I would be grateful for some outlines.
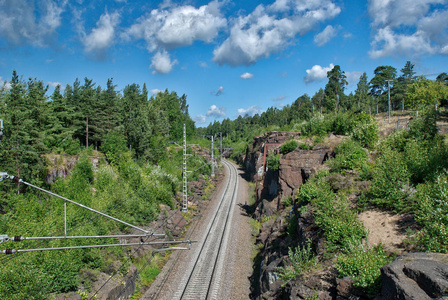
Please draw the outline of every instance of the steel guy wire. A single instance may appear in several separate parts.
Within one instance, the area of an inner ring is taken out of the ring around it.
[[[76,226],[69,229],[68,232],[73,232],[73,231],[93,222],[101,216],[99,215],[94,215],[82,223],[76,225]],[[11,256],[5,256],[4,258],[0,259],[0,263],[3,263],[4,261],[8,262],[6,261],[12,260],[23,254],[24,253],[16,253]],[[35,247],[39,247],[50,242],[49,240],[42,240],[42,241],[36,244],[35,245],[34,243]],[[117,203],[114,207],[110,208],[109,209],[109,210],[113,210],[124,204],[124,201],[122,201]],[[62,232],[63,231],[59,230],[55,232],[51,235],[57,235],[57,234]],[[20,248],[20,250],[27,249],[31,247],[33,245],[29,245],[29,247],[25,248],[24,247]]]
[[[93,222],[101,216],[99,215],[94,215],[82,223],[76,225],[76,226],[69,229],[68,232],[73,232],[73,231]],[[0,259],[0,263],[4,261],[8,261],[13,259],[18,256],[22,254],[18,253],[17,253],[11,256],[7,256],[2,259]],[[125,200],[121,200],[121,201],[115,204],[115,206],[107,209],[109,210],[114,210],[119,207],[123,206],[125,202]],[[48,244],[49,241],[43,240],[43,241],[37,244],[37,246],[40,246],[44,244]],[[63,231],[59,230],[53,233],[53,235],[55,235]],[[44,197],[48,195],[41,195],[40,197],[44,196]],[[19,248],[22,249],[28,249],[26,248]],[[135,197],[135,195],[132,196]]]

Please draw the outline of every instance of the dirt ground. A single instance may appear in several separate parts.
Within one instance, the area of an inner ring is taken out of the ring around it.
[[[385,248],[386,251],[400,254],[406,250],[405,244],[402,242],[407,238],[406,229],[415,227],[415,222],[411,215],[395,214],[379,210],[369,210],[361,213],[359,216],[360,221],[363,223],[369,232],[367,241],[369,245],[377,245],[381,243]]]

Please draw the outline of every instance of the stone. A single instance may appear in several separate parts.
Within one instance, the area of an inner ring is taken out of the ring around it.
[[[391,263],[380,269],[383,277],[382,295],[382,299],[416,299],[420,300],[429,299],[439,299],[448,297],[448,254],[432,253],[411,253],[400,256]]]
[[[344,298],[348,298],[352,295],[353,291],[353,284],[354,282],[350,277],[346,276],[348,277],[340,278],[342,279],[338,278],[336,280],[336,284],[337,284],[336,288],[338,296],[340,296]]]

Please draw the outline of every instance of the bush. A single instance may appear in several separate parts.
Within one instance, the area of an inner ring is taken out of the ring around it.
[[[338,250],[348,252],[353,248],[361,244],[363,238],[367,237],[367,232],[362,223],[358,219],[357,214],[350,207],[349,201],[343,197],[333,197],[332,201],[323,201],[319,198],[314,205],[317,208],[315,214],[315,222],[324,233],[329,251],[333,252]]]
[[[274,171],[278,171],[279,169],[280,164],[279,159],[280,161],[280,156],[278,153],[277,155],[272,152],[270,152],[267,158],[267,165],[269,170]]]
[[[324,117],[324,116],[319,114],[314,117],[308,122],[307,122],[301,126],[301,133],[305,136],[312,136],[316,135],[320,136],[324,136],[331,132],[333,127],[333,122],[332,118],[328,115]]]
[[[340,172],[344,170],[354,170],[361,171],[362,167],[366,162],[368,158],[366,151],[356,142],[352,140],[347,140],[342,143],[336,147],[335,151],[336,157],[329,162],[330,167],[332,171],[336,172]]]
[[[438,175],[435,181],[419,185],[415,197],[417,204],[417,208],[415,211],[415,216],[416,220],[423,228],[417,235],[417,246],[424,251],[441,252],[448,252],[448,174],[446,170],[442,174]]]
[[[293,140],[291,140],[281,145],[280,149],[280,153],[282,154],[286,154],[291,152],[295,150],[298,146],[298,145],[297,141]]]
[[[354,249],[351,253],[344,255],[338,257],[337,264],[338,276],[341,278],[347,276],[351,277],[354,281],[354,286],[360,288],[370,297],[374,297],[380,292],[381,286],[381,275],[380,268],[392,261],[392,258],[386,255],[382,246],[374,247],[376,248],[365,249],[360,246]]]
[[[410,197],[411,192],[410,179],[411,175],[406,164],[402,153],[388,149],[384,149],[380,154],[377,160],[373,173],[373,178],[370,192],[373,197],[372,202],[380,206],[383,206],[398,211],[402,211],[410,207]]]
[[[297,246],[294,250],[290,247],[288,253],[291,264],[284,267],[280,267],[276,268],[276,271],[279,272],[279,278],[284,281],[283,287],[288,282],[296,278],[303,273],[308,271],[317,264],[317,259],[312,251],[311,246],[311,240],[307,240],[307,244],[301,247]]]
[[[315,224],[321,229],[326,239],[327,245],[329,251],[339,251],[337,250],[347,251],[360,244],[362,240],[367,234],[365,229],[358,219],[355,211],[351,208],[350,203],[343,195],[336,195],[331,189],[329,184],[324,176],[329,172],[321,171],[305,184],[301,186],[298,195],[298,201],[299,205],[309,204],[314,207]]]
[[[437,135],[438,130],[436,124],[436,120],[434,112],[431,108],[422,112],[421,116],[413,120],[409,125],[409,132],[410,136],[420,140],[430,140],[434,139]]]
[[[112,131],[106,135],[105,134],[104,140],[101,146],[101,149],[105,154],[108,160],[111,164],[116,165],[123,159],[122,153],[128,151],[126,143],[126,138],[120,133],[116,131]]]
[[[379,132],[377,124],[375,118],[363,112],[362,113],[354,115],[353,127],[351,128],[350,135],[353,139],[361,144],[361,146],[366,147],[371,149],[375,146],[378,141],[379,137]]]

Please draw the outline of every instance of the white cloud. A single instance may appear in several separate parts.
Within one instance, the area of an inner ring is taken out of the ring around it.
[[[372,58],[376,58],[388,56],[398,56],[406,55],[412,57],[416,57],[426,54],[446,54],[444,48],[448,43],[448,15],[447,0],[371,0],[369,3],[369,14],[372,20],[373,36],[374,36],[369,53]]]
[[[166,74],[172,71],[173,66],[177,64],[178,62],[177,60],[171,61],[170,55],[167,51],[163,50],[158,52],[154,55],[152,59],[152,63],[150,66],[150,68],[154,69],[153,74]]]
[[[240,76],[240,78],[245,79],[250,79],[254,77],[254,75],[250,73],[247,72],[243,74]]]
[[[343,39],[351,39],[353,36],[353,34],[349,32],[345,32],[347,33],[344,33],[343,37],[345,38]]]
[[[90,34],[86,35],[82,38],[82,42],[85,47],[85,51],[90,54],[93,54],[96,58],[101,60],[106,58],[107,53],[107,49],[114,43],[115,39],[115,27],[119,24],[120,15],[116,12],[112,14],[106,13],[101,16],[95,27]]]
[[[188,5],[173,7],[173,4],[169,3],[160,9],[155,9],[145,16],[138,19],[137,22],[128,29],[123,36],[126,39],[143,39],[146,41],[148,50],[151,52],[161,48],[166,49],[172,49],[180,47],[192,45],[194,41],[199,40],[207,43],[211,43],[221,29],[227,25],[226,19],[221,16],[220,9],[222,3],[217,1],[213,1],[206,5],[202,6],[198,8]]]
[[[278,0],[270,6],[266,7],[261,4],[250,14],[246,16],[241,16],[233,20],[230,30],[230,36],[220,45],[214,51],[214,56],[213,60],[219,65],[228,64],[233,66],[254,64],[260,59],[269,57],[271,54],[279,52],[289,45],[293,44],[295,38],[298,34],[304,35],[320,22],[333,18],[340,13],[341,9],[329,0],[309,0],[305,1],[301,0]]]
[[[360,77],[362,76],[363,72],[357,71],[353,71],[351,72],[345,72],[346,78],[347,81],[349,85],[356,85],[359,81]]]
[[[242,108],[237,109],[238,115],[246,116],[245,115],[253,116],[256,114],[260,114],[264,112],[265,111],[258,106],[257,104],[246,109]]]
[[[206,116],[200,114],[196,116],[193,119],[194,122],[198,124],[204,124],[206,121]]]
[[[54,1],[50,0],[40,1],[12,0],[6,1],[0,1],[0,37],[5,38],[10,44],[17,45],[30,44],[34,46],[43,47],[50,45],[53,40],[56,30],[61,24],[61,15],[64,11],[67,4],[67,0],[61,1]]]
[[[208,68],[209,67],[207,63],[202,61],[200,63],[199,61],[199,66],[203,68]]]
[[[3,79],[0,75],[0,91],[3,88],[5,88],[5,90],[9,90],[11,87],[11,85],[7,80]]]
[[[319,65],[315,65],[310,69],[305,70],[307,74],[304,78],[305,83],[308,84],[317,81],[322,81],[327,78],[327,72],[333,69],[335,64],[331,64],[327,67],[323,67]]]
[[[336,36],[339,30],[339,28],[336,28],[330,25],[328,25],[323,31],[315,35],[314,39],[314,43],[318,46],[320,47],[326,44],[327,43]]]
[[[386,56],[394,56],[404,54],[412,56],[418,56],[426,53],[433,54],[437,51],[432,46],[430,40],[426,37],[424,32],[419,31],[411,35],[401,34],[395,32],[388,27],[379,30],[372,43],[371,42],[372,48],[369,52],[369,55],[373,58],[378,58]]]
[[[46,83],[48,84],[48,85],[54,88],[55,88],[59,85],[61,88],[62,91],[64,89],[61,83],[59,82],[54,82],[50,81]]]
[[[207,112],[206,115],[208,117],[222,118],[226,116],[225,109],[226,108],[220,107],[219,108],[215,105],[212,105]]]
[[[215,96],[219,96],[223,94],[224,89],[223,86],[221,86],[216,90],[218,91],[214,91],[214,89],[211,93],[215,95]]]
[[[219,31],[227,26],[227,20],[221,16],[220,10],[223,3],[215,0],[198,8],[188,5],[178,6],[170,1],[164,1],[160,6],[144,16],[139,18],[136,22],[121,35],[122,39],[127,40],[144,40],[148,51],[153,52],[164,53],[168,50],[192,45],[196,41],[202,41],[206,43],[212,43]],[[172,64],[170,68],[164,68],[165,71],[172,68]],[[164,72],[155,71],[159,74]],[[153,58],[153,65],[155,66]]]
[[[150,90],[150,91],[153,96],[158,94],[160,92],[164,92],[161,90],[157,89],[154,89]]]

